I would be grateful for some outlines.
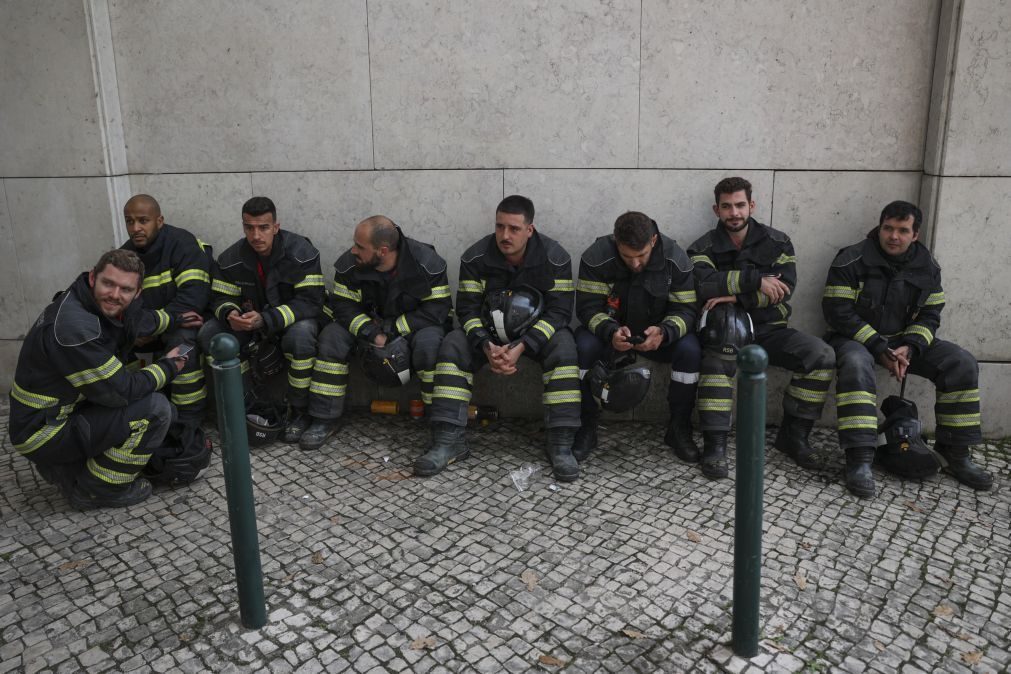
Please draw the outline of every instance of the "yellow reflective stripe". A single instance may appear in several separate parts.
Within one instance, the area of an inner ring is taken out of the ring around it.
[[[756,306],[759,308],[766,308],[769,304],[769,298],[765,294],[760,291],[756,291],[755,295],[756,297]]]
[[[283,327],[286,328],[295,322],[295,315],[291,308],[287,305],[281,305],[275,308],[281,315],[283,322]]]
[[[205,283],[211,283],[210,275],[205,271],[201,269],[188,269],[179,273],[175,278],[175,282],[177,286],[181,286],[188,282],[197,281]]]
[[[142,289],[147,289],[167,284],[173,282],[171,270],[167,270],[159,274],[155,274],[145,277],[142,284]]]
[[[466,333],[470,334],[469,333],[475,329],[479,328],[483,326],[483,324],[480,318],[472,318],[465,322],[463,327]]]
[[[710,387],[733,388],[732,380],[729,376],[720,374],[704,374],[699,377],[699,387]]]
[[[547,322],[543,320],[539,320],[531,327],[537,330],[543,334],[549,339],[555,334],[555,328]]]
[[[556,381],[566,379],[579,379],[579,370],[578,366],[559,366],[542,374],[542,382],[545,386],[552,381]]]
[[[401,314],[395,322],[395,328],[401,335],[405,335],[410,334],[411,330],[407,320],[406,314]]]
[[[924,306],[931,306],[943,304],[945,303],[945,296],[943,291],[939,292],[930,294],[927,299]]]
[[[420,392],[422,402],[426,405],[430,405],[432,402],[432,394],[424,391]]]
[[[788,317],[789,310],[786,304],[781,303],[775,305],[776,310],[783,316],[784,319]]]
[[[706,399],[700,398],[697,402],[697,409],[700,411],[723,412],[728,412],[732,410],[732,399]]]
[[[422,301],[428,301],[438,299],[449,298],[451,293],[448,285],[434,286],[431,292],[428,296],[424,297]]]
[[[791,256],[784,253],[778,257],[774,263],[774,265],[782,265],[794,263],[795,264],[797,259],[796,256]]]
[[[43,445],[62,430],[66,424],[66,420],[60,423],[55,425],[44,425],[24,442],[13,445],[20,454],[26,455],[31,453]]]
[[[837,406],[841,406],[863,404],[876,405],[876,397],[873,393],[862,391],[851,391],[853,392],[837,393],[836,396]]]
[[[571,391],[562,391],[544,392],[542,395],[542,404],[549,405],[572,403],[577,404],[581,402],[581,395],[579,389]]]
[[[241,296],[241,290],[238,285],[233,284],[217,278],[212,280],[211,287],[212,291],[222,294],[233,296]]]
[[[158,320],[158,324],[154,333],[155,335],[159,335],[165,332],[169,326],[170,321],[170,317],[168,313],[162,309],[155,310],[155,314]]]
[[[980,421],[980,413],[974,413],[970,414],[955,414],[957,415],[941,414],[937,414],[937,421],[939,425],[954,427],[970,427],[979,425]]]
[[[435,370],[430,370],[424,371],[420,370],[416,372],[420,381],[427,383],[432,383],[434,380]]]
[[[345,363],[325,361],[317,357],[313,366],[314,370],[321,373],[337,375],[347,375],[349,372],[349,366]]]
[[[315,394],[331,397],[341,397],[345,395],[346,391],[346,385],[336,385],[313,381],[309,387],[309,392]]]
[[[245,374],[249,371],[250,365],[248,360],[240,360],[240,373]]]
[[[14,381],[11,396],[19,402],[27,406],[37,409],[44,409],[55,406],[59,404],[58,398],[30,392],[24,389]]]
[[[936,400],[939,404],[980,402],[980,395],[978,389],[963,390],[947,392],[937,392],[937,396]]]
[[[688,330],[685,321],[679,316],[666,316],[662,322],[671,324],[677,327],[680,336],[687,334]]]
[[[87,463],[87,469],[93,476],[105,482],[113,484],[126,484],[132,482],[135,477],[135,473],[125,473],[104,468],[98,464],[94,458],[90,458]]]
[[[469,389],[458,387],[436,385],[433,389],[432,398],[444,398],[464,401],[466,402],[471,399],[471,393]]]
[[[172,393],[170,397],[172,403],[178,406],[193,404],[206,398],[207,394],[206,387],[201,387],[198,391],[183,394],[179,393]]]
[[[90,384],[109,378],[122,368],[122,363],[114,355],[99,367],[87,369],[64,376],[69,383],[78,388]]]
[[[846,430],[867,429],[877,431],[877,416],[849,416],[838,418],[838,430]]]
[[[865,325],[855,333],[854,338],[857,341],[864,344],[870,339],[878,333],[869,325]]]
[[[204,380],[204,374],[200,368],[191,372],[180,374],[175,377],[173,381],[173,385],[178,385],[195,383]]]
[[[155,383],[155,390],[159,390],[167,383],[167,378],[163,369],[159,364],[152,364],[141,369],[141,372],[145,372],[153,378]]]
[[[350,332],[356,336],[360,330],[365,324],[369,322],[369,317],[365,314],[359,314],[351,321],[350,326]]]
[[[475,293],[479,294],[484,293],[485,283],[484,281],[467,280],[460,280],[458,286],[458,292]]]
[[[927,345],[930,345],[934,338],[933,334],[929,329],[924,326],[915,324],[907,327],[903,334],[906,335],[917,335],[924,339]]]
[[[233,309],[241,313],[241,308],[237,304],[230,302],[224,302],[217,308],[216,314],[220,319],[224,320],[224,316],[228,313]]]
[[[329,318],[332,320],[334,316],[333,312],[328,305],[324,304],[322,308],[323,313]]]
[[[315,358],[313,357],[302,359],[298,359],[290,354],[285,354],[285,358],[289,361],[291,368],[301,370],[308,369],[312,369]]]
[[[352,290],[344,284],[335,282],[332,292],[336,295],[355,302],[361,302],[362,298],[360,290]]]
[[[440,362],[436,364],[435,373],[436,375],[457,376],[465,379],[469,385],[473,383],[473,375],[469,372],[466,371],[451,363]]]
[[[295,284],[293,288],[297,289],[309,287],[324,287],[325,285],[323,274],[307,274],[304,279]]]
[[[208,243],[198,238],[197,239],[197,243],[201,250],[204,251],[211,245]]]
[[[828,299],[839,299],[856,300],[859,293],[858,289],[847,286],[826,286],[823,292],[823,298]]]
[[[727,271],[726,283],[728,294],[734,295],[741,292],[740,280],[741,276],[741,272],[737,270]]]
[[[606,295],[610,294],[612,286],[606,283],[579,278],[575,286],[577,291],[586,293]]]
[[[597,313],[592,316],[587,326],[591,332],[595,332],[597,328],[601,324],[606,321],[612,320],[608,314],[602,313]]]
[[[693,304],[697,302],[697,295],[695,290],[688,290],[684,291],[677,291],[668,293],[668,301],[678,303],[689,303]]]
[[[797,385],[791,385],[787,387],[786,393],[797,399],[809,402],[818,403],[824,403],[827,397],[827,391],[819,391],[803,388]]]
[[[572,292],[575,288],[574,282],[570,279],[556,279],[552,287],[549,292]]]
[[[309,388],[311,381],[311,377],[297,377],[289,370],[287,377],[288,384],[293,388],[304,389]]]
[[[702,264],[706,265],[715,269],[715,265],[713,261],[706,255],[696,255],[691,257],[691,261],[695,264]]]
[[[817,369],[802,375],[797,375],[796,379],[812,379],[822,381],[831,381],[834,374],[834,369]]]

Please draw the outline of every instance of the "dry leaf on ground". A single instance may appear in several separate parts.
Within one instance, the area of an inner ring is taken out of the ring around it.
[[[687,530],[686,536],[690,541],[697,543],[702,541],[702,537],[699,533],[692,530]]]
[[[940,604],[933,609],[933,614],[938,617],[950,617],[954,614],[954,610],[951,606]]]
[[[809,550],[812,548],[812,544],[806,541],[802,541],[798,544],[805,550]]]
[[[335,525],[340,524],[340,518],[338,515],[334,515],[330,517],[330,522]]]
[[[537,575],[534,571],[527,569],[522,572],[520,576],[520,580],[525,583],[528,591],[533,591],[537,585],[539,580]]]
[[[886,645],[880,641],[876,640],[873,642],[878,651],[882,651],[886,650]]]
[[[564,661],[554,656],[545,654],[541,654],[538,658],[538,662],[544,665],[560,667],[564,666]]]
[[[907,508],[920,513],[924,513],[925,512],[924,508],[923,508],[913,501],[905,501],[904,504]]]
[[[803,572],[798,572],[793,578],[794,582],[800,590],[804,590],[806,587],[808,582],[806,576]]]
[[[81,559],[77,560],[66,561],[57,568],[61,571],[67,571],[81,569],[91,564],[93,560],[87,559]]]
[[[973,652],[962,653],[962,660],[966,663],[972,665],[978,664],[982,658],[983,654],[981,651],[973,651]]]
[[[321,551],[317,551],[312,554],[311,558],[311,562],[318,565],[323,564],[324,560],[324,556]]]
[[[772,639],[765,639],[760,643],[764,646],[769,650],[778,652],[783,653],[787,653],[791,652],[790,648],[784,644]]]
[[[378,474],[375,479],[378,481],[386,480],[395,482],[407,479],[411,477],[411,473],[401,468],[400,470],[390,471]]]
[[[636,639],[641,639],[646,637],[642,632],[629,628],[622,629],[622,633],[631,638]]]
[[[413,650],[434,649],[437,644],[435,636],[427,636],[427,637],[415,639],[411,642],[410,647]]]

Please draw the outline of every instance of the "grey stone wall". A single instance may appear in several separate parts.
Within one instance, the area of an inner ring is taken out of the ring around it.
[[[1011,401],[1011,318],[1007,298],[1009,241],[1001,207],[1011,182],[1011,5],[1005,0],[936,0],[771,2],[626,0],[508,1],[301,0],[297,3],[181,0],[10,0],[0,5],[0,85],[0,255],[0,388],[9,387],[20,339],[50,296],[125,236],[118,211],[131,192],[148,191],[161,200],[168,222],[191,229],[220,249],[241,235],[239,207],[252,194],[268,194],[278,203],[281,223],[314,239],[327,268],[350,243],[351,226],[369,214],[386,213],[416,237],[433,242],[454,267],[461,251],[492,228],[494,205],[507,193],[522,192],[536,201],[539,229],[563,242],[575,257],[625,209],[645,210],[670,235],[686,244],[713,225],[711,186],[724,175],[741,174],[753,180],[759,219],[791,234],[797,249],[799,277],[794,326],[817,333],[823,329],[819,301],[827,265],[838,248],[859,239],[875,222],[882,204],[897,197],[921,202],[928,216],[924,236],[945,270],[946,307],[941,336],[965,345],[981,359],[985,431],[990,435],[1011,435],[1004,412]],[[506,386],[479,386],[479,393],[515,412],[536,410],[535,376]],[[659,394],[640,414],[661,414]],[[930,387],[913,387],[927,410]],[[780,414],[771,394],[770,417]],[[375,393],[360,384],[358,397]]]

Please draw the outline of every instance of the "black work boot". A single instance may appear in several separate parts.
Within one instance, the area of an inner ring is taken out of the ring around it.
[[[819,467],[819,462],[815,459],[814,450],[809,443],[809,436],[814,424],[814,420],[799,418],[785,413],[775,441],[774,446],[792,458],[796,464],[806,469],[815,469]]]
[[[56,486],[64,497],[68,498],[73,491],[76,483],[77,477],[83,468],[83,461],[79,464],[50,464],[34,462],[32,464],[41,477],[47,482]]]
[[[298,443],[304,433],[312,423],[313,419],[307,412],[306,408],[293,408],[290,420],[285,428],[283,436],[283,442],[291,444]]]
[[[872,498],[875,494],[875,486],[872,465],[876,451],[871,447],[846,448],[845,453],[846,457],[845,482],[847,489],[853,494],[861,498]]]
[[[680,460],[690,463],[698,463],[700,457],[699,450],[693,438],[691,420],[692,408],[674,407],[670,409],[670,420],[664,438],[665,443],[673,449],[675,454]]]
[[[128,484],[118,485],[107,483],[95,477],[86,470],[78,476],[77,481],[68,497],[68,501],[73,508],[80,511],[102,508],[126,507],[144,501],[152,494],[152,485],[146,478],[138,477]]]
[[[993,480],[992,475],[978,466],[972,460],[968,446],[955,446],[937,442],[934,447],[944,459],[946,463],[944,470],[950,474],[958,481],[978,491],[986,491],[992,488]]]
[[[572,452],[572,447],[575,437],[576,429],[569,427],[556,427],[546,429],[546,451],[553,468],[554,477],[560,482],[573,482],[579,477],[579,466]]]
[[[451,463],[468,457],[470,452],[465,440],[465,426],[459,426],[445,422],[431,421],[432,444],[428,451],[414,462],[413,472],[415,476],[426,477],[435,475],[442,471]]]
[[[311,422],[301,435],[299,442],[300,449],[304,451],[314,451],[319,449],[326,441],[339,427],[340,423],[340,418],[327,420],[319,419],[306,415]]]
[[[711,479],[721,479],[728,477],[728,465],[726,455],[726,450],[728,431],[703,431],[703,449],[700,461],[702,474]]]

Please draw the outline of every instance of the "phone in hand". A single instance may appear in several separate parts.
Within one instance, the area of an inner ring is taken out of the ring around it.
[[[639,334],[641,335],[633,335],[626,338],[626,342],[633,345],[638,345],[644,343],[646,339],[645,335]]]
[[[173,358],[184,358],[188,357],[188,354],[192,351],[194,347],[193,345],[184,344],[179,346],[178,353]]]

